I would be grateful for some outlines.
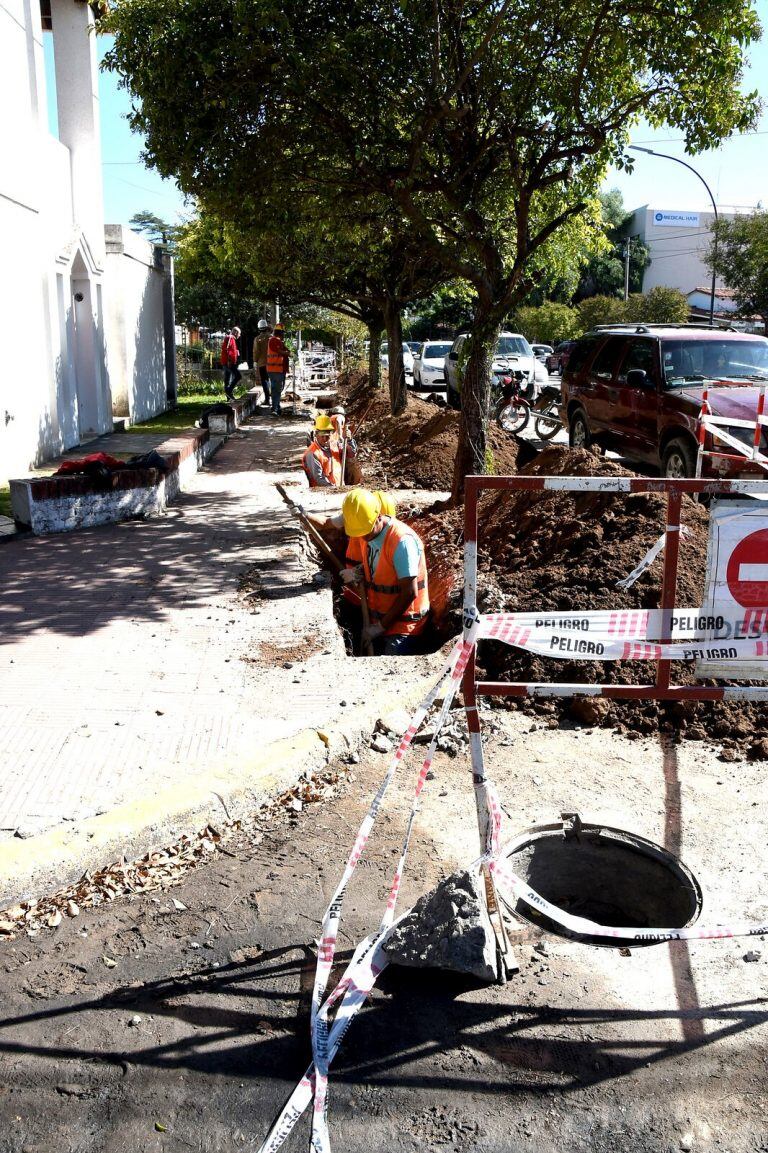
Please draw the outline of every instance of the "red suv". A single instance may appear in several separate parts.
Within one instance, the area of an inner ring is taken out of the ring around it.
[[[768,381],[768,338],[698,325],[637,325],[598,327],[575,343],[563,372],[561,417],[569,430],[569,442],[574,447],[588,447],[592,442],[633,460],[661,468],[665,477],[694,477],[696,468],[698,423],[703,389],[706,385],[711,414],[735,420],[726,430],[748,447],[752,445],[760,384]],[[704,456],[702,474],[706,476],[766,475],[757,463]],[[704,448],[733,451],[721,443],[715,447],[708,432]],[[763,427],[761,451],[768,454],[768,428]],[[752,421],[752,428],[737,421]]]

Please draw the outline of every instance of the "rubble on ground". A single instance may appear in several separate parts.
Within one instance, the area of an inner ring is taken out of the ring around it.
[[[410,967],[433,967],[470,975],[484,981],[495,981],[498,975],[495,937],[488,916],[482,878],[477,871],[471,870],[451,874],[430,893],[420,898],[393,930],[384,947],[392,963]]]

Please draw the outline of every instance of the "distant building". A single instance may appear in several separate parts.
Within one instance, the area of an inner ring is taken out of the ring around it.
[[[626,235],[639,238],[649,249],[651,262],[643,274],[643,293],[657,286],[676,288],[686,295],[696,290],[696,286],[711,284],[711,273],[703,259],[712,240],[711,226],[714,220],[714,212],[695,212],[675,210],[645,205],[636,209],[622,231]],[[718,209],[719,217],[732,219],[737,213]]]
[[[96,46],[92,6],[82,0],[0,0],[0,213],[0,480],[26,472],[31,466],[112,429],[115,415],[141,421],[167,408],[176,395],[172,263],[167,256],[121,225],[104,226]],[[49,130],[43,35],[53,36],[58,139]]]

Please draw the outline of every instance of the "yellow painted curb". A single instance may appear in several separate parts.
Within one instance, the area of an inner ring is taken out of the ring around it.
[[[297,735],[270,743],[246,764],[223,766],[152,795],[133,800],[103,814],[66,826],[59,826],[37,836],[0,842],[0,909],[31,895],[37,896],[75,882],[86,869],[95,870],[125,855],[130,861],[150,850],[171,844],[183,834],[195,832],[206,823],[244,816],[293,785],[306,769],[315,770],[359,741],[362,734],[371,730],[378,716],[398,708],[408,708],[417,703],[434,681],[431,673],[396,691],[396,685],[377,694],[344,718],[344,724],[300,731]]]

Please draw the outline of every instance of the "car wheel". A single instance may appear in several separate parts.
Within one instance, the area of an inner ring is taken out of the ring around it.
[[[569,421],[569,444],[571,448],[579,448],[588,449],[591,443],[591,438],[588,424],[586,416],[583,410],[577,410],[571,417]]]
[[[448,405],[454,409],[459,410],[461,409],[461,401],[460,394],[448,383],[446,383],[446,393]]]
[[[696,467],[696,455],[692,445],[686,440],[682,438],[675,438],[669,442],[664,451],[663,458],[663,473],[666,478],[673,479],[683,479],[695,477]]]

